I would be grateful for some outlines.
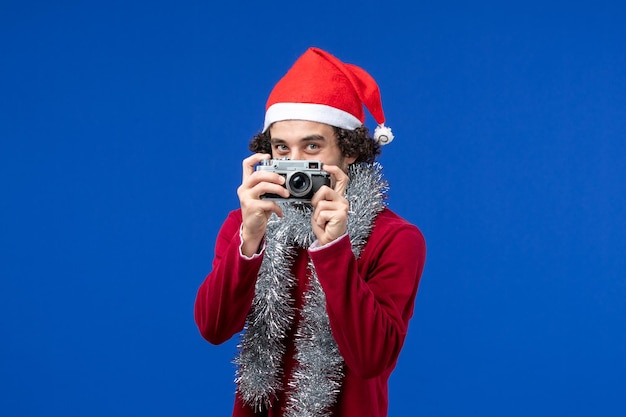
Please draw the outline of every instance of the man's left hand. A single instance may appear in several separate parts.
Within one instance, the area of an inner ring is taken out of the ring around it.
[[[312,229],[320,245],[324,245],[331,242],[346,233],[347,229],[347,219],[349,208],[349,204],[344,195],[349,179],[345,172],[339,167],[332,165],[324,165],[323,169],[329,173],[334,180],[333,188],[326,186],[321,187],[312,198],[311,203],[314,208],[312,219]]]

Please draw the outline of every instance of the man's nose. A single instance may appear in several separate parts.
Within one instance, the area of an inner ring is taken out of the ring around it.
[[[297,150],[292,150],[289,155],[289,159],[292,160],[298,160],[303,159],[303,155],[301,151]]]

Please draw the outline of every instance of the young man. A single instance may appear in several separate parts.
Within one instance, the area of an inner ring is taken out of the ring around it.
[[[238,191],[240,208],[230,213],[218,234],[212,270],[198,289],[194,318],[203,337],[213,344],[219,344],[244,331],[239,347],[236,395],[233,416],[340,416],[349,417],[386,416],[388,405],[388,379],[395,366],[405,337],[425,259],[425,242],[420,231],[384,206],[386,184],[382,178],[380,165],[374,162],[382,144],[389,143],[394,137],[385,125],[378,87],[370,75],[357,66],[346,64],[324,51],[313,47],[304,53],[275,87],[268,100],[264,130],[251,141],[250,149],[256,153],[243,161],[243,179]],[[267,193],[289,198],[284,177],[275,172],[254,169],[263,159],[319,160],[331,178],[331,186],[321,186],[309,203],[295,203],[261,198]],[[371,138],[364,125],[364,104],[379,125]]]

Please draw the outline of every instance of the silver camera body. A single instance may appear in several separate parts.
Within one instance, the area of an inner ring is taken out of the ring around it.
[[[300,160],[278,159],[263,160],[256,168],[257,171],[265,171],[274,172],[285,177],[285,182],[283,186],[291,193],[288,199],[273,193],[268,193],[261,195],[261,199],[281,201],[310,202],[314,194],[324,185],[330,186],[331,182],[330,178],[330,174],[322,170],[323,162],[316,160]]]

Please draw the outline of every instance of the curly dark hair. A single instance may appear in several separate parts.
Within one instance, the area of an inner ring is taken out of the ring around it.
[[[350,130],[334,127],[335,134],[337,138],[338,147],[344,157],[353,156],[357,156],[355,163],[365,162],[372,163],[381,152],[381,145],[372,139],[369,133],[369,129],[363,125],[354,130]],[[259,133],[252,138],[249,145],[249,150],[256,153],[263,153],[272,154],[269,129],[265,132]]]

